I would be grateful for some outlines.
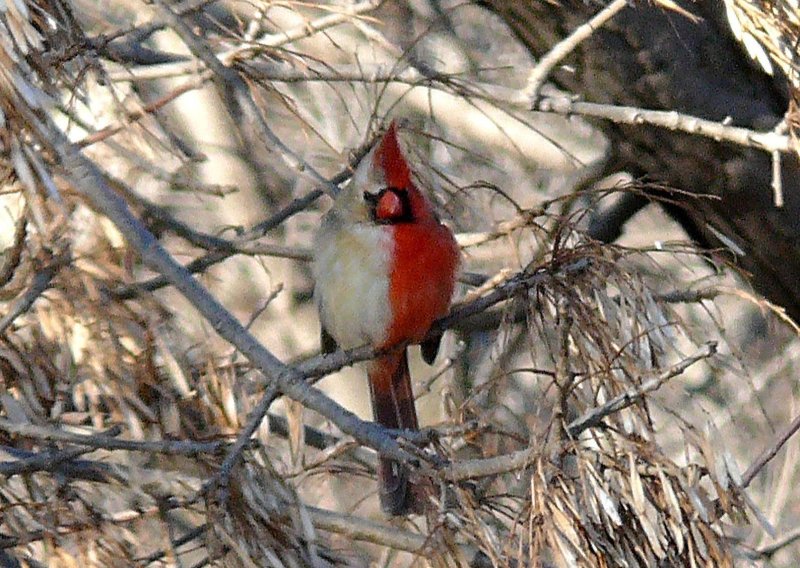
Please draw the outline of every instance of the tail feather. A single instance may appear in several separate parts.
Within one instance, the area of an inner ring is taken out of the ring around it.
[[[371,363],[368,373],[375,421],[388,428],[418,430],[418,424],[406,349],[384,356]],[[378,470],[378,480],[381,508],[387,515],[403,515],[412,512],[422,512],[422,503],[409,483],[409,468],[390,459],[380,458]]]

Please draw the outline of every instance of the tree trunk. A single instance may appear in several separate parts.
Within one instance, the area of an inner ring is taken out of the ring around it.
[[[722,2],[704,0],[678,3],[686,10],[700,17],[695,23],[683,15],[641,2],[624,10],[584,43],[564,62],[573,68],[556,70],[551,78],[558,86],[582,96],[587,101],[675,111],[717,121],[732,117],[732,125],[768,130],[782,119],[789,102],[788,83],[782,75],[771,78],[755,66],[732,35],[722,12]],[[800,321],[800,253],[800,165],[795,154],[782,156],[785,205],[776,209],[771,188],[771,158],[765,153],[657,127],[603,123],[602,127],[611,140],[612,154],[607,170],[625,170],[687,192],[669,194],[674,204],[665,206],[693,238],[703,246],[733,250],[735,264],[749,275],[755,288],[773,302],[785,307],[793,318]],[[502,17],[535,57],[539,57],[598,10],[596,5],[568,0],[559,3],[489,0],[490,7]]]

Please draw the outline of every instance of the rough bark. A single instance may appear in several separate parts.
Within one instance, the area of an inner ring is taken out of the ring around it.
[[[703,0],[678,4],[701,18],[694,22],[680,14],[642,3],[623,11],[578,48],[566,62],[575,70],[558,69],[550,79],[588,101],[676,111],[720,122],[730,115],[735,125],[767,130],[779,122],[788,106],[788,90],[782,77],[772,78],[757,69],[733,38],[721,11],[721,2]],[[800,257],[797,253],[800,236],[800,165],[795,155],[783,156],[784,208],[775,208],[771,186],[771,159],[766,153],[644,125],[629,126],[601,123],[610,139],[613,153],[607,170],[623,169],[687,192],[670,195],[678,204],[667,207],[691,237],[704,246],[729,248],[720,233],[745,253],[735,255],[735,263],[750,277],[755,288],[770,300],[785,307],[794,320],[800,319]],[[566,0],[559,3],[489,0],[490,7],[501,16],[536,58],[540,56],[598,10],[598,5]]]

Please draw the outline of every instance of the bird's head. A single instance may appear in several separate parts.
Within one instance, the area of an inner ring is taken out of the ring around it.
[[[413,182],[410,167],[401,147],[396,122],[392,121],[387,131],[380,140],[361,161],[348,185],[341,192],[337,198],[334,208],[341,219],[356,223],[396,224],[417,222],[435,218],[431,205]]]

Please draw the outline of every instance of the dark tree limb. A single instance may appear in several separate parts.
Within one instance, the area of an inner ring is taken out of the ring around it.
[[[736,126],[768,131],[781,121],[790,103],[787,83],[780,74],[770,77],[757,68],[732,36],[723,12],[722,1],[676,2],[696,19],[644,2],[621,12],[577,46],[563,62],[570,67],[557,68],[549,77],[558,86],[592,102],[678,112],[718,122],[728,119]],[[603,121],[598,123],[610,138],[612,154],[604,173],[625,170],[686,192],[670,194],[663,206],[701,246],[732,250],[731,258],[750,277],[755,288],[773,302],[785,307],[792,317],[800,320],[800,257],[796,253],[800,245],[800,164],[795,154],[783,154],[781,180],[786,203],[779,209],[773,203],[771,156],[764,152],[642,124],[624,125]],[[596,4],[572,0],[557,3],[490,0],[485,4],[498,14],[537,59],[599,11]],[[719,199],[697,199],[691,196],[710,195]],[[614,234],[601,230],[608,239]]]

